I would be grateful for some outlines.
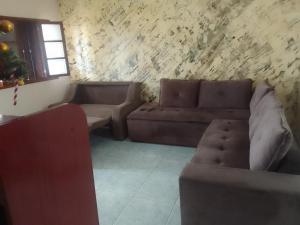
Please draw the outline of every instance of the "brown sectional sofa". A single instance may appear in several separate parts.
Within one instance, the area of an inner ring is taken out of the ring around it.
[[[160,102],[144,104],[129,115],[127,120],[130,140],[167,144],[197,146],[197,150],[190,163],[186,165],[179,179],[180,189],[181,213],[182,225],[283,225],[300,225],[300,178],[300,152],[298,148],[291,148],[293,141],[293,136],[284,116],[284,111],[272,87],[263,82],[258,84],[253,92],[251,80],[231,81],[187,81],[162,79],[161,84]]]
[[[136,82],[76,82],[73,86],[68,100],[63,102],[51,105],[50,107],[56,106],[65,103],[79,104],[84,111],[87,117],[87,122],[90,130],[101,127],[108,124],[112,127],[112,132],[115,139],[124,140],[127,136],[127,126],[126,119],[127,115],[138,107],[143,103],[140,98],[141,84]]]
[[[162,79],[161,84],[160,103],[147,103],[143,105],[130,114],[127,119],[129,134],[129,138],[134,141],[138,141],[165,144],[191,146],[196,147],[202,135],[210,123],[215,119],[225,119],[248,120],[250,115],[249,104],[252,94],[252,80],[232,81],[216,81],[184,80],[174,80]]]

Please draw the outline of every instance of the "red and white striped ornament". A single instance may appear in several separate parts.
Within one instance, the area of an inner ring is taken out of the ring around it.
[[[10,77],[11,80],[14,80],[14,85],[15,83],[14,89],[13,104],[15,107],[17,104],[18,90],[19,84],[18,80],[15,75],[16,74],[12,74]]]
[[[13,105],[16,106],[17,104],[18,90],[18,85],[19,87],[18,82],[18,81],[16,78],[15,80],[14,94],[13,99]]]

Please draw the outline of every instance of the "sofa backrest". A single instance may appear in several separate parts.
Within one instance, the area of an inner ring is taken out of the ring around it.
[[[197,80],[193,80],[161,79],[160,84],[160,106],[165,107],[194,108],[199,107],[199,108],[214,109],[249,109],[249,105],[252,94],[252,82],[250,79],[242,80],[233,80],[215,81]]]
[[[253,109],[249,121],[250,156],[249,154],[250,164],[250,169],[255,170],[276,170],[281,161],[285,156],[289,150],[293,141],[293,136],[285,117],[283,108],[280,103],[277,99],[274,91],[270,91],[261,98]]]
[[[76,88],[74,97],[72,101],[73,103],[82,104],[99,104],[118,105],[124,102],[129,98],[131,98],[130,94],[132,94],[131,88],[134,88],[136,83],[130,82],[79,82]]]
[[[160,84],[160,106],[165,107],[172,107],[189,108],[193,108],[197,106],[197,102],[200,82],[199,80],[180,80],[172,79],[174,80],[165,79],[161,79]]]
[[[252,82],[249,78],[245,80],[235,80],[213,81],[207,81],[205,80],[201,81],[198,106],[199,108],[234,109],[248,109],[250,101],[252,94]]]

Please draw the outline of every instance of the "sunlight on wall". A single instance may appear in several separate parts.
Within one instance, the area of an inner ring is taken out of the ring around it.
[[[99,0],[59,0],[59,6],[66,30],[71,67],[72,77],[76,79],[109,80],[132,80],[144,82],[143,96],[148,100],[156,100],[159,94],[159,79],[164,78],[195,79],[239,79],[250,78],[256,81],[266,79],[275,86],[280,98],[285,106],[291,122],[295,116],[297,108],[297,82],[300,76],[300,0],[245,0],[241,1],[231,0],[169,0],[165,1],[147,0],[113,0],[109,1]],[[77,47],[83,49],[81,53],[76,52]]]

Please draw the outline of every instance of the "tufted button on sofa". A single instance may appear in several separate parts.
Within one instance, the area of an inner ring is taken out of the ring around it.
[[[212,122],[206,130],[203,135],[197,147],[197,152],[192,161],[193,163],[212,164],[218,164],[224,166],[231,167],[235,167],[249,169],[249,149],[250,145],[248,132],[249,128],[248,122],[244,120],[221,120],[217,119]]]

